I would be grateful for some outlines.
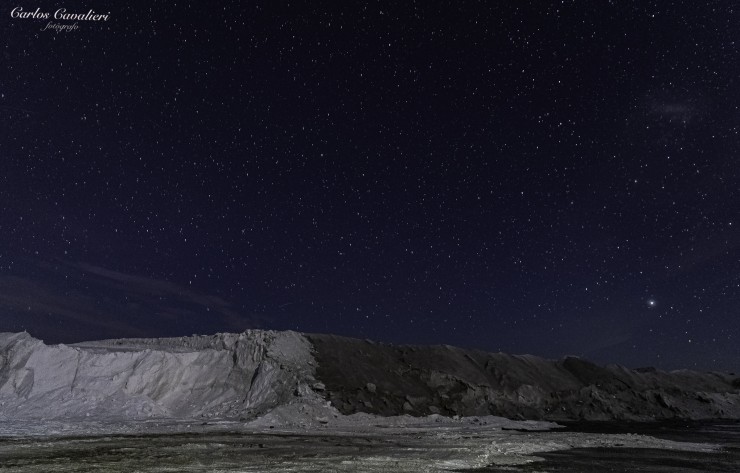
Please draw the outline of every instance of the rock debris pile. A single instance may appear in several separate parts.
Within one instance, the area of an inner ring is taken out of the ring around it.
[[[226,419],[259,422],[260,418],[312,426],[352,414],[368,423],[376,416],[500,416],[517,419],[576,420],[740,419],[740,378],[731,374],[684,371],[630,370],[614,364],[604,367],[573,357],[553,361],[535,357],[487,353],[446,346],[396,346],[328,335],[252,330],[243,333],[156,339],[124,339],[49,346],[25,333],[0,333],[0,419],[71,419],[80,418],[134,420],[165,418],[184,419]]]

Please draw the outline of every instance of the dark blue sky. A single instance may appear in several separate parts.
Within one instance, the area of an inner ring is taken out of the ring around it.
[[[440,343],[553,357],[576,354],[596,361],[669,368],[740,370],[740,92],[739,15],[736,2],[365,2],[214,2],[66,2],[67,11],[111,13],[109,22],[82,22],[71,32],[40,31],[49,20],[11,18],[12,4],[2,8],[2,64],[0,78],[0,331],[26,330],[49,342],[130,336],[161,336],[241,330],[252,327],[336,333],[391,342]],[[23,9],[53,12],[61,5],[24,3]]]

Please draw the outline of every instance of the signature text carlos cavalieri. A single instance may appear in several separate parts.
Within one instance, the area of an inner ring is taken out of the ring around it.
[[[94,22],[108,21],[110,17],[110,13],[101,14],[91,10],[85,13],[70,12],[65,8],[60,8],[52,13],[48,12],[44,12],[37,8],[33,11],[25,10],[19,6],[12,9],[10,13],[12,18],[36,20],[50,20],[50,19],[75,22],[79,21]],[[76,24],[72,25],[57,25],[50,21],[42,30],[50,29],[60,31],[57,26],[62,27],[67,30],[77,29]]]

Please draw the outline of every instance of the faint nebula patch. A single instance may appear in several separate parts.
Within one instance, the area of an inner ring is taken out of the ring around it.
[[[650,106],[649,113],[660,120],[672,123],[681,123],[686,124],[694,120],[700,116],[700,111],[698,106],[688,101],[686,102],[653,102]]]

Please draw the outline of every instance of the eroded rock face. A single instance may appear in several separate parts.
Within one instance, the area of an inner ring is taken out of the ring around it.
[[[294,332],[247,331],[243,333],[159,339],[127,339],[49,346],[25,333],[15,334],[0,334],[0,416],[19,418],[97,417],[131,419],[158,417],[181,418],[228,418],[257,415],[291,399],[304,381],[312,379],[310,346],[304,337]]]
[[[615,365],[603,367],[574,357],[553,361],[530,356],[515,356],[468,350],[447,346],[394,346],[328,335],[306,335],[313,345],[317,366],[316,377],[325,385],[324,396],[343,414],[363,412],[387,416],[403,414],[422,415],[435,414],[469,416],[492,414],[512,418],[559,420],[634,420],[740,418],[740,394],[737,377],[725,374],[679,371],[667,373],[656,370],[631,370]]]
[[[153,418],[208,419],[252,419],[277,407],[297,405],[308,416],[330,416],[363,412],[385,416],[412,415],[480,416],[489,414],[512,418],[559,420],[631,420],[740,418],[740,383],[737,376],[686,371],[629,370],[617,365],[602,367],[574,357],[552,362],[537,357],[486,353],[447,346],[394,346],[335,336],[252,330],[243,333],[158,339],[127,339],[49,346],[25,333],[0,333],[0,419],[44,418],[141,419]]]

